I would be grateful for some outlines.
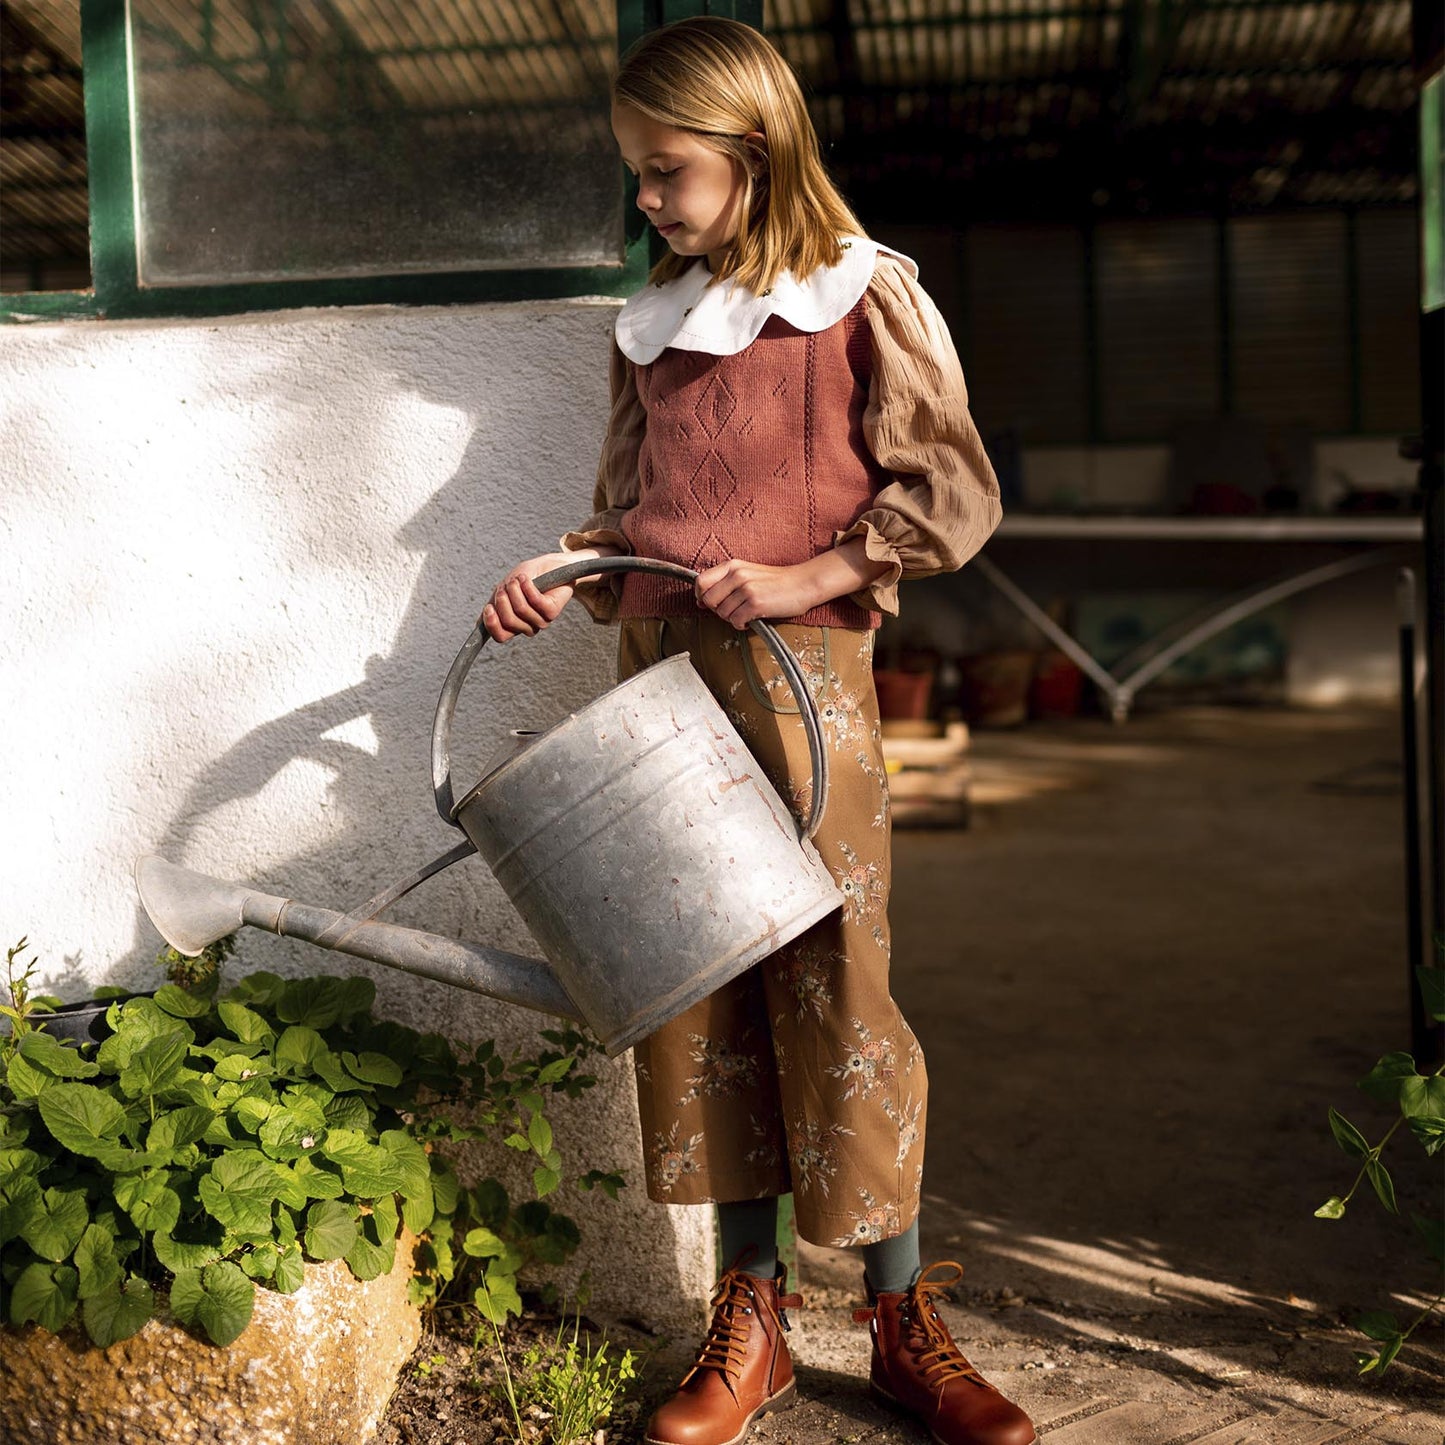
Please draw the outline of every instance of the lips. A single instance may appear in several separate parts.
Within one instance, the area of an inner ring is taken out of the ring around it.
[[[675,222],[656,226],[659,235],[666,237],[681,229],[681,222]]]

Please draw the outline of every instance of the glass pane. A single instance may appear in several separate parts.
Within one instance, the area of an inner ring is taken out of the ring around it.
[[[623,185],[608,122],[607,84],[616,57],[616,18],[613,0],[451,0],[423,6],[395,0],[130,0],[139,174],[138,246],[143,284],[162,285],[487,268],[621,264]]]
[[[87,289],[91,284],[88,215],[88,182],[82,78],[79,0],[8,0],[0,6],[0,41],[3,45],[3,84],[0,88],[0,289],[7,293]]]

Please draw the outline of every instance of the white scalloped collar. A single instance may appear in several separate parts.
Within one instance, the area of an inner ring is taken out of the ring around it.
[[[789,271],[781,274],[768,292],[758,295],[729,281],[709,287],[710,273],[701,259],[675,280],[659,285],[650,284],[627,301],[616,318],[615,335],[619,348],[633,363],[648,364],[669,347],[718,355],[734,355],[749,346],[771,316],[778,316],[803,332],[819,332],[839,322],[852,310],[868,288],[880,251],[895,258],[916,278],[918,266],[909,258],[864,237],[845,238],[843,259],[836,266],[821,268],[800,283]]]

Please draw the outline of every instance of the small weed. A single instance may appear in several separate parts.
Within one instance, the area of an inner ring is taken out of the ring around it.
[[[423,1377],[429,1376],[434,1369],[446,1364],[446,1356],[442,1353],[435,1353],[427,1359],[417,1363],[415,1370],[417,1374]]]
[[[547,1445],[571,1445],[591,1441],[622,1401],[637,1376],[636,1362],[630,1349],[615,1358],[605,1338],[595,1343],[581,1331],[579,1314],[574,1314],[570,1323],[564,1317],[554,1338],[528,1347],[515,1374],[508,1362],[497,1324],[488,1320],[503,1377],[496,1394],[510,1412],[516,1442],[543,1442]],[[476,1343],[480,1345],[484,1333],[479,1330]]]

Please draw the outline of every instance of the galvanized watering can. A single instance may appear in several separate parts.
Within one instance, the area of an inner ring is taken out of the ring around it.
[[[666,659],[616,686],[546,731],[528,738],[456,802],[451,782],[450,735],[458,695],[488,635],[475,629],[452,665],[438,701],[432,736],[433,787],[439,814],[466,840],[347,915],[265,894],[145,856],[135,870],[142,903],[159,932],[182,953],[193,954],[243,924],[304,940],[551,1014],[583,1020],[614,1056],[807,929],[841,904],[841,894],[810,841],[827,806],[827,757],[817,710],[798,662],[774,628],[760,620],[751,624],[775,657],[797,701],[812,755],[810,816],[800,827],[684,654]],[[426,878],[476,851],[486,861],[546,955],[547,963],[378,921],[377,915]],[[671,563],[621,556],[571,563],[535,579],[542,591],[598,574],[636,569],[692,583],[698,574]]]

